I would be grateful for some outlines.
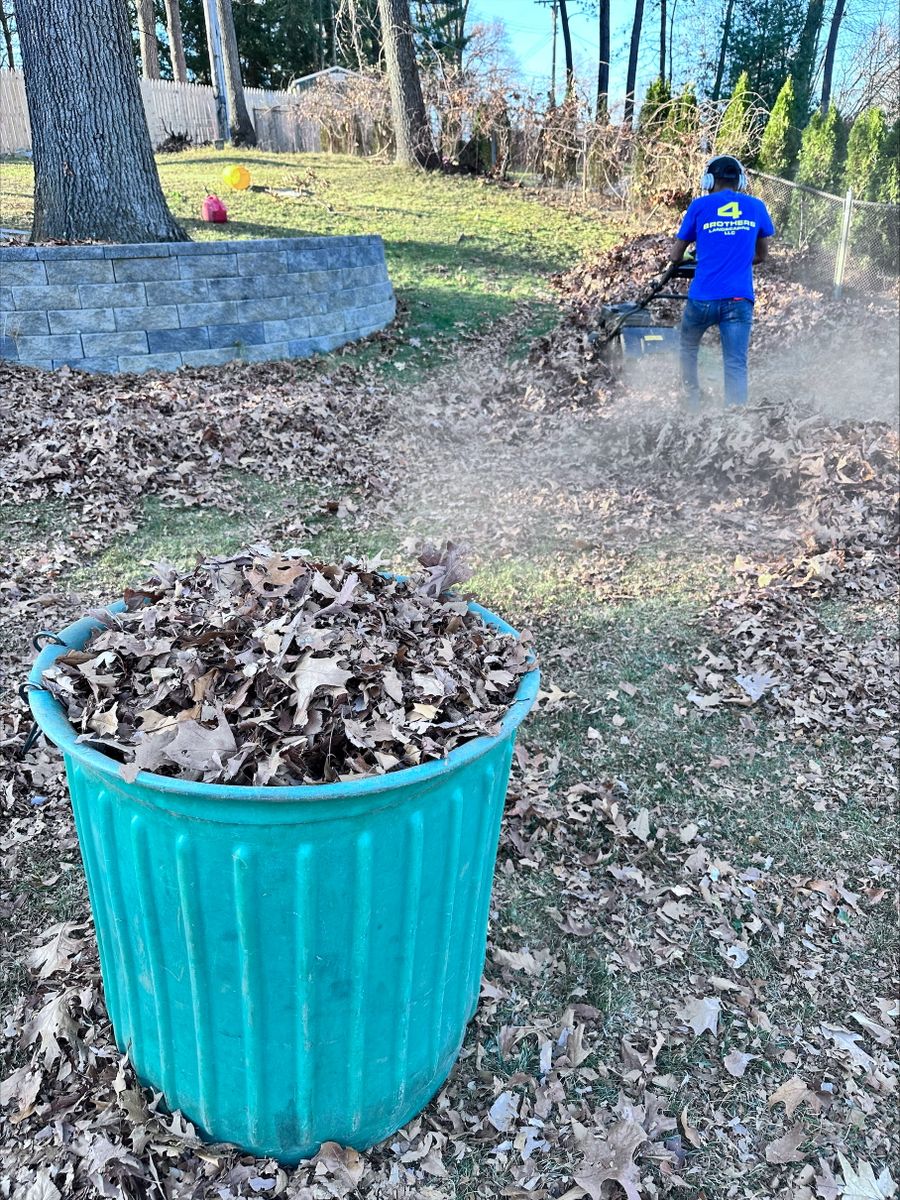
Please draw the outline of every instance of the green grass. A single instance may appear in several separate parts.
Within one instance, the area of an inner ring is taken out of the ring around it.
[[[323,520],[316,487],[304,482],[280,487],[256,477],[229,471],[229,482],[239,498],[239,512],[210,507],[183,507],[164,504],[158,497],[150,496],[144,499],[134,519],[137,528],[132,532],[120,534],[98,556],[75,571],[66,582],[75,589],[99,583],[113,589],[119,589],[144,577],[146,565],[165,560],[181,569],[189,569],[204,557],[229,554],[259,538],[267,523],[280,518],[292,517],[306,522]]]
[[[817,744],[786,733],[777,715],[754,707],[747,728],[740,723],[744,710],[699,711],[687,700],[702,645],[711,638],[702,620],[703,611],[727,582],[727,561],[681,540],[647,546],[632,554],[616,576],[613,600],[586,586],[582,562],[536,547],[529,555],[484,565],[468,584],[482,602],[520,625],[531,625],[542,659],[544,683],[574,694],[574,703],[537,711],[526,732],[534,748],[561,756],[557,786],[563,789],[585,778],[627,779],[630,803],[636,807],[662,805],[669,822],[693,823],[710,832],[726,831],[736,864],[749,866],[760,852],[773,852],[777,861],[811,873],[859,867],[882,850],[888,839],[889,808],[873,804],[871,793],[848,784],[846,799],[821,810],[814,808],[815,795],[797,788],[796,782],[815,758],[826,781],[840,781],[849,765],[860,770],[859,748],[843,735],[824,733]],[[869,606],[832,601],[828,608],[830,623],[857,639],[872,619]],[[585,848],[596,847],[596,830],[591,830]],[[634,696],[621,688],[622,682],[636,689]]]
[[[536,330],[544,330],[553,320],[546,277],[611,241],[609,226],[596,219],[547,205],[530,193],[462,176],[427,175],[343,155],[277,155],[259,151],[217,151],[207,148],[175,155],[158,155],[159,176],[173,213],[194,240],[378,233],[384,238],[390,275],[401,303],[408,309],[404,334],[412,341],[397,349],[395,360],[439,360],[458,338],[480,331],[524,302],[542,302],[531,319]],[[0,162],[0,224],[27,227],[31,217],[32,171],[30,162],[6,158]],[[209,191],[220,193],[229,210],[229,222],[221,227],[199,220],[200,204]],[[251,189],[236,193],[221,181],[224,167],[241,162],[252,172]],[[273,196],[268,189],[295,189],[304,192],[299,200]]]

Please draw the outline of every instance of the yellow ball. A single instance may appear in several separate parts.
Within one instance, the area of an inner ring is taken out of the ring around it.
[[[243,190],[247,188],[251,181],[250,171],[245,167],[241,165],[232,165],[225,168],[222,175],[224,182],[234,190]]]

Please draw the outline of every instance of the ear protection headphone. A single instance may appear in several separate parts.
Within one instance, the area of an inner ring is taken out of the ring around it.
[[[701,191],[710,192],[713,188],[717,179],[722,177],[721,167],[716,171],[717,163],[722,165],[726,163],[738,167],[738,178],[736,190],[741,191],[746,190],[747,182],[746,174],[740,161],[731,156],[717,156],[708,163],[700,182]],[[727,172],[730,176],[733,172]]]

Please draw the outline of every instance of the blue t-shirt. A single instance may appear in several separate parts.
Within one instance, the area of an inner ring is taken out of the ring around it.
[[[695,199],[688,208],[677,235],[683,241],[696,243],[697,268],[688,293],[691,299],[701,301],[741,298],[754,300],[752,264],[755,257],[757,237],[774,235],[774,225],[764,203],[757,198],[728,188]]]

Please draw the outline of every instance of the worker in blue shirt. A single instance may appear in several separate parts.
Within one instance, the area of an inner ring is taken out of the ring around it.
[[[701,180],[701,187],[706,194],[691,202],[675,239],[670,258],[673,265],[681,264],[688,245],[696,243],[696,269],[689,290],[680,332],[681,377],[688,405],[695,410],[699,405],[698,352],[703,333],[713,325],[718,326],[723,352],[725,407],[745,405],[748,393],[747,362],[754,306],[753,264],[765,262],[775,227],[763,201],[745,194],[746,176],[738,159],[724,155],[711,159]]]

